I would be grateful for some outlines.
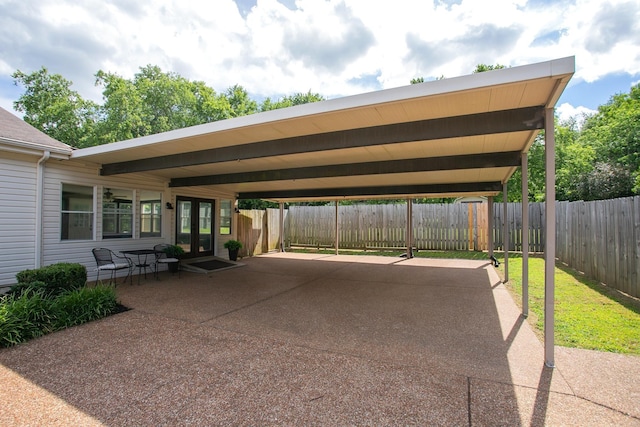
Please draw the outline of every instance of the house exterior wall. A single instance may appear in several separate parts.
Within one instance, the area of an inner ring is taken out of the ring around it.
[[[42,266],[63,262],[76,262],[87,266],[88,281],[96,280],[95,263],[91,250],[96,247],[105,247],[118,252],[130,249],[150,248],[159,243],[173,243],[175,238],[175,210],[165,209],[165,203],[170,202],[176,207],[176,196],[206,198],[215,200],[215,237],[214,254],[223,257],[227,256],[226,250],[222,249],[225,241],[235,236],[235,222],[232,226],[233,234],[229,236],[219,236],[219,201],[223,199],[233,200],[234,194],[212,193],[202,188],[184,188],[172,189],[168,187],[168,181],[146,174],[140,174],[125,176],[100,176],[98,165],[72,160],[49,159],[45,164],[44,171],[43,204],[43,239],[41,251]],[[16,283],[15,276],[19,271],[36,268],[36,242],[35,231],[37,224],[36,212],[37,156],[28,156],[1,152],[0,163],[0,193],[2,202],[0,206],[0,286],[7,286]],[[61,240],[61,197],[63,183],[93,187],[94,192],[93,217],[93,240]],[[102,239],[102,195],[106,187],[132,190],[134,197],[134,221],[132,238]],[[141,191],[157,191],[162,193],[162,229],[160,237],[140,237],[140,218],[138,209]],[[126,275],[126,271],[119,271],[121,276]]]
[[[0,285],[15,283],[15,274],[22,270],[33,268],[35,262],[36,202],[37,157],[14,153],[0,151]]]

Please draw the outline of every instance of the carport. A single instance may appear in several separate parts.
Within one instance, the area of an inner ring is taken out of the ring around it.
[[[554,329],[555,190],[554,107],[575,70],[575,58],[568,57],[545,62],[373,92],[241,117],[76,151],[71,157],[98,163],[104,176],[145,172],[166,181],[173,188],[199,186],[236,195],[237,199],[265,199],[279,202],[282,210],[284,201],[331,200],[337,204],[340,199],[389,198],[407,198],[407,216],[411,219],[411,199],[418,197],[450,197],[480,195],[489,197],[490,217],[493,197],[506,190],[506,183],[518,167],[522,167],[522,177],[527,177],[527,153],[538,133],[545,129],[546,170],[545,333],[545,364],[554,366]],[[523,268],[523,314],[527,315],[527,269]],[[523,228],[527,227],[527,200],[523,204]],[[408,220],[407,245],[409,256],[411,245],[411,226]],[[523,194],[527,194],[527,180],[523,178]],[[522,246],[528,247],[528,239],[525,233]],[[522,262],[527,265],[526,250]]]

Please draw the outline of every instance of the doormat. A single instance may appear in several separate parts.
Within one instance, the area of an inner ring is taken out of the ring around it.
[[[188,265],[201,269],[209,271],[212,271],[220,269],[225,268],[236,266],[236,264],[217,259],[212,259],[214,260],[210,260],[193,263],[189,263]]]

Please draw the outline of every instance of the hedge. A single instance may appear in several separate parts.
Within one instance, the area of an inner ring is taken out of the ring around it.
[[[86,287],[87,271],[82,264],[60,263],[37,269],[21,271],[16,276],[19,283],[11,288],[10,292],[0,298],[0,347],[9,347],[46,334],[51,332],[105,317],[118,311],[115,289],[107,285],[100,285],[90,288]]]
[[[8,293],[20,296],[27,288],[42,288],[46,296],[54,297],[68,291],[82,288],[87,283],[87,272],[85,266],[77,263],[58,263],[52,265],[36,269],[20,271],[16,276],[18,284],[12,287]]]

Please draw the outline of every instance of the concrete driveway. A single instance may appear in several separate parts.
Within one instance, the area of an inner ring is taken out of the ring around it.
[[[159,281],[150,278],[138,285],[119,285],[119,300],[133,310],[47,336],[14,348],[0,350],[0,425],[324,425],[493,425],[640,425],[640,358],[556,347],[556,369],[543,368],[543,348],[488,262],[290,254],[274,254],[243,260],[244,266],[205,275],[183,272],[180,278],[164,273]]]

